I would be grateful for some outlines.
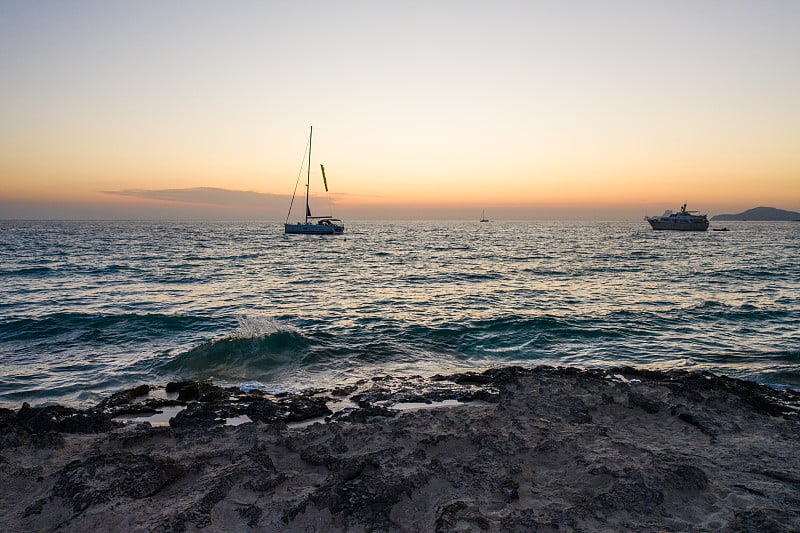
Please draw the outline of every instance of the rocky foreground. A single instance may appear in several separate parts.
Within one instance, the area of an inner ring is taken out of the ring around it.
[[[222,388],[206,382],[171,383],[164,389],[143,386],[113,395],[91,410],[78,410],[60,406],[0,411],[0,531],[716,531],[800,531],[800,461],[796,458],[800,432],[800,394],[705,373],[657,372],[623,368],[601,371],[543,367],[528,369],[514,367],[428,378],[378,378],[338,389],[279,395]],[[146,417],[170,409],[176,412],[167,425],[151,425]]]

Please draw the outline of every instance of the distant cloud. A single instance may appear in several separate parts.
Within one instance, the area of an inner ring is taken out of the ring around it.
[[[113,191],[100,191],[106,194],[120,196],[132,197],[151,200],[164,201],[192,204],[200,204],[233,207],[287,207],[290,197],[286,195],[267,194],[250,191],[241,191],[210,187],[194,187],[196,188],[151,190],[143,189],[132,189]]]

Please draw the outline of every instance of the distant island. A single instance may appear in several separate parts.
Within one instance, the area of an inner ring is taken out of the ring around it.
[[[737,214],[722,214],[713,216],[711,220],[716,221],[800,221],[800,212],[789,211],[770,207],[757,207]]]

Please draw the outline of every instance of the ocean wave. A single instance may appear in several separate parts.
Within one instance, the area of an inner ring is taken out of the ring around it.
[[[239,317],[239,325],[235,330],[221,337],[210,340],[155,364],[154,370],[160,374],[174,374],[185,377],[205,379],[210,377],[225,379],[257,379],[272,370],[301,362],[298,354],[305,353],[312,342],[296,328],[271,318],[257,317]]]
[[[139,268],[128,265],[120,264],[111,264],[105,266],[89,269],[85,271],[86,274],[95,275],[101,275],[114,274],[124,272],[141,272],[143,271]]]
[[[102,276],[110,274],[134,272],[142,272],[140,268],[122,264],[111,264],[103,266],[90,266],[82,264],[70,264],[60,263],[56,266],[49,266],[27,267],[10,270],[0,270],[0,276],[45,276],[57,273],[62,274],[82,274],[94,276]]]
[[[296,327],[272,318],[248,317],[239,319],[239,326],[231,332],[160,361],[153,368],[159,375],[178,376],[182,378],[223,380],[228,382],[269,381],[276,376],[293,372],[307,373],[356,370],[372,366],[391,368],[402,365],[424,364],[428,361],[469,358],[460,349],[458,338],[465,331],[460,328],[424,328],[414,325],[383,326],[375,329],[351,328],[332,330],[328,327],[303,331]]]
[[[750,376],[771,385],[781,388],[792,388],[796,390],[800,390],[800,372],[794,369],[762,370],[760,375]]]
[[[591,343],[615,344],[619,339],[633,335],[651,336],[650,330],[627,322],[587,316],[577,317],[505,315],[499,317],[434,325],[411,324],[393,332],[382,330],[382,335],[393,338],[398,345],[418,348],[428,354],[465,360],[492,358],[532,360],[543,357],[551,357],[567,346]]]
[[[143,274],[140,279],[148,283],[161,284],[172,284],[179,285],[188,284],[186,285],[205,283],[209,281],[212,277],[210,274],[202,277],[198,276],[190,275],[180,272],[160,272],[156,274]]]
[[[449,272],[451,273],[433,274],[422,274],[418,273],[410,274],[404,277],[405,282],[416,285],[421,284],[442,283],[446,284],[470,282],[476,282],[489,281],[503,279],[504,275],[494,272]]]
[[[792,350],[783,350],[770,352],[768,355],[772,358],[779,360],[789,361],[793,362],[800,361],[800,349],[796,349]]]
[[[41,266],[39,267],[25,267],[13,269],[0,270],[0,277],[42,277],[47,276],[55,272],[54,268]]]
[[[67,335],[74,339],[86,341],[109,335],[114,332],[132,340],[142,340],[159,336],[165,332],[187,331],[192,332],[218,325],[218,321],[202,316],[159,314],[136,314],[132,313],[120,314],[55,313],[35,318],[13,318],[0,321],[0,341],[20,341],[39,340]]]
[[[780,268],[741,268],[737,269],[728,269],[720,273],[720,275],[737,279],[750,280],[774,280],[791,279],[792,273]]]
[[[694,306],[677,308],[672,310],[673,313],[677,312],[684,313],[694,316],[701,316],[707,319],[723,319],[733,321],[761,321],[777,319],[785,319],[794,316],[798,317],[797,311],[784,308],[766,308],[747,303],[739,305],[732,305],[713,300],[708,300]]]

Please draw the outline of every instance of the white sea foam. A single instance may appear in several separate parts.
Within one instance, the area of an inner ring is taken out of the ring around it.
[[[226,337],[233,339],[248,339],[264,337],[278,333],[286,332],[293,333],[301,333],[298,329],[293,326],[282,323],[274,318],[263,316],[256,316],[242,315],[238,317],[238,327]]]

